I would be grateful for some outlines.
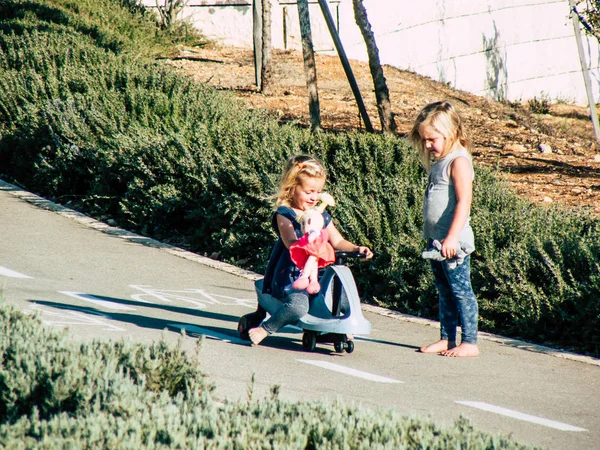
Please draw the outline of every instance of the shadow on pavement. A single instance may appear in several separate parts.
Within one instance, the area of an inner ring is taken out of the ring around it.
[[[149,303],[105,296],[92,295],[94,299],[111,302],[123,305],[164,310],[176,314],[182,314],[212,320],[229,322],[235,324],[230,328],[220,327],[196,323],[192,320],[184,322],[178,320],[166,318],[157,318],[136,314],[102,310],[92,307],[61,303],[43,300],[30,300],[32,303],[58,309],[74,311],[105,317],[116,321],[133,324],[140,327],[161,330],[167,329],[180,331],[185,330],[186,335],[193,338],[203,335],[207,338],[231,341],[232,344],[250,346],[250,342],[240,339],[237,326],[240,316],[220,313],[198,309],[162,304]],[[302,345],[302,331],[288,328],[280,333],[268,336],[259,346],[288,351],[308,353]],[[357,336],[354,341],[357,348],[369,343],[385,344],[409,349],[418,350],[418,346],[409,345]],[[336,353],[332,344],[326,343],[318,343],[312,354],[332,354],[342,357],[343,353]],[[290,336],[293,332],[297,337]]]
[[[201,325],[197,324],[192,321],[182,322],[174,319],[164,318],[156,318],[135,314],[101,310],[91,307],[73,305],[42,300],[31,300],[32,303],[58,309],[81,312],[94,315],[108,318],[115,321],[126,323],[130,323],[140,327],[161,330],[161,331],[166,329],[185,330],[187,335],[192,336],[187,331],[188,328],[196,327],[200,330],[205,330],[213,333],[195,333],[196,335],[203,334],[209,336],[229,339],[234,343],[246,342],[240,340],[236,327],[229,328]],[[239,318],[235,316],[205,311],[191,310],[186,308],[172,307],[166,307],[170,311],[180,313],[187,313],[187,311],[191,311],[194,316],[217,320],[237,323]],[[125,302],[138,305],[138,302],[125,301]],[[139,306],[154,306],[139,303]]]
[[[137,301],[91,294],[85,294],[97,300],[110,302],[128,306],[132,306],[145,308],[158,309],[178,314],[182,314],[203,317],[216,320],[228,321],[237,323],[240,318],[236,315],[232,315],[220,313],[194,308],[189,308],[164,304],[148,303]],[[72,305],[42,300],[30,300],[31,302],[48,306],[65,309],[74,309],[101,315],[114,317],[113,313],[91,307]]]

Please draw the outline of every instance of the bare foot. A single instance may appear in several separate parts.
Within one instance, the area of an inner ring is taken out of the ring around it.
[[[347,341],[351,341],[354,340],[354,336],[351,334],[347,334],[346,337]]]
[[[446,351],[441,352],[441,355],[449,357],[475,357],[479,355],[479,350],[476,344],[462,343],[458,346],[453,348]]]
[[[434,353],[438,354],[449,350],[455,347],[455,343],[451,343],[447,340],[440,340],[436,342],[427,346],[422,347],[418,350],[422,353]]]
[[[255,327],[257,328],[253,328],[248,331],[249,337],[253,345],[259,345],[262,340],[268,336],[268,332],[262,327]]]

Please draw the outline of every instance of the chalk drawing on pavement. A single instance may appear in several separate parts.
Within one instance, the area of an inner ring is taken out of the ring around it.
[[[79,292],[65,291],[58,291],[61,293],[68,296],[108,309],[112,310],[116,310],[135,311],[135,309],[122,304],[102,299],[102,298],[89,294]]]
[[[130,295],[134,300],[145,303],[151,303],[156,300],[167,303],[182,302],[190,304],[199,309],[204,309],[211,305],[228,306],[240,306],[255,309],[257,302],[256,298],[240,298],[210,293],[202,289],[192,289],[170,290],[154,288],[147,285],[129,285],[141,293]]]
[[[104,330],[111,331],[125,331],[125,329],[112,324],[111,321],[104,316],[68,310],[54,311],[34,304],[29,307],[32,313],[37,311],[43,324],[58,327],[67,327],[77,325],[100,327]]]

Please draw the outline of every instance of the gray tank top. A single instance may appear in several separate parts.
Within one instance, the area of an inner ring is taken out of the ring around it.
[[[432,163],[423,205],[423,216],[424,220],[423,237],[427,239],[435,239],[440,240],[446,237],[452,222],[456,205],[456,193],[448,172],[449,167],[456,158],[461,157],[467,158],[471,165],[473,179],[474,174],[471,157],[465,148],[460,147],[439,160]],[[461,247],[474,250],[474,238],[473,231],[470,225],[470,216],[469,216],[458,238]]]

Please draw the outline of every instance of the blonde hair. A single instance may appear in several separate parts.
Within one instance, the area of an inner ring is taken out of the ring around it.
[[[289,159],[284,170],[280,183],[280,188],[276,198],[276,206],[278,207],[282,205],[292,207],[291,202],[296,186],[302,184],[303,179],[308,178],[319,178],[326,179],[327,174],[323,164],[319,159],[308,155],[298,155]]]
[[[421,131],[424,126],[430,126],[435,130],[446,138],[444,151],[444,155],[448,153],[458,143],[471,154],[471,142],[463,126],[463,122],[460,116],[452,104],[446,101],[441,101],[426,105],[420,112],[417,117],[410,133],[409,138],[413,146],[417,148],[420,154],[422,162],[427,172],[429,172],[431,165],[431,156],[430,151],[426,149],[425,145],[421,136]]]

